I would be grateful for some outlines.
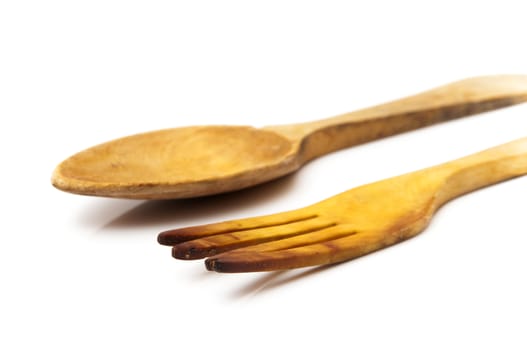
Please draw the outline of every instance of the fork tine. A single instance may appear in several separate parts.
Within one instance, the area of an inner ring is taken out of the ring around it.
[[[184,242],[201,238],[215,235],[269,227],[304,221],[317,217],[317,214],[306,213],[295,210],[287,212],[238,220],[234,220],[211,224],[188,227],[161,232],[158,236],[158,242],[163,245],[167,245],[172,246]]]
[[[255,252],[267,252],[283,250],[325,242],[348,236],[354,235],[358,233],[352,225],[346,224],[337,224],[318,230],[315,232],[307,232],[303,234],[267,242],[242,248],[236,249],[236,253]]]
[[[224,253],[210,258],[205,261],[206,267],[209,270],[219,272],[252,272],[280,270],[335,263],[356,258],[395,243],[393,241],[379,239],[379,233],[370,232],[368,233],[359,233],[327,241],[281,250],[256,251],[256,249],[242,249]]]
[[[174,245],[172,254],[175,258],[188,260],[189,259],[197,259],[211,256],[231,250],[249,246],[257,245],[266,242],[273,241],[308,233],[312,234],[317,231],[325,229],[336,225],[334,222],[317,218],[310,219],[272,226],[247,230],[218,234],[194,240],[184,242]]]

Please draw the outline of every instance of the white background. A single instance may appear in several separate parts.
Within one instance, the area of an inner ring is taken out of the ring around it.
[[[521,1],[356,1],[42,1],[0,1],[0,94],[2,179],[0,253],[0,349],[164,349],[177,348],[264,349],[299,348],[416,349],[477,348],[525,349],[527,345],[526,220],[527,177],[519,178],[468,195],[443,207],[425,232],[414,239],[366,257],[332,267],[272,273],[220,274],[205,271],[202,261],[186,262],[172,260],[169,248],[158,245],[155,238],[161,230],[300,208],[355,186],[456,158],[527,134],[527,104],[432,127],[341,151],[311,162],[295,175],[246,191],[204,199],[152,202],[74,196],[54,189],[49,180],[54,166],[74,152],[113,138],[153,129],[200,124],[271,125],[320,119],[394,99],[466,77],[502,73],[527,74],[527,15]]]

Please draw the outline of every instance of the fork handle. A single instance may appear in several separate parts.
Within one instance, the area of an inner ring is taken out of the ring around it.
[[[486,186],[515,177],[527,174],[527,137],[525,137],[475,154],[434,167],[424,170],[431,177],[442,176],[442,186],[436,198],[439,206],[452,199],[461,195]]]
[[[333,151],[392,135],[438,123],[527,101],[527,75],[497,75],[476,77],[455,82],[412,96],[391,102],[330,118],[302,124],[275,126],[268,128],[290,138],[302,142],[302,159],[306,161]]]

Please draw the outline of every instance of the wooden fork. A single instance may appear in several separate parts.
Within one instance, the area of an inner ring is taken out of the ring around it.
[[[413,237],[424,230],[437,210],[446,202],[470,191],[527,173],[527,137],[440,165],[355,188],[305,208],[272,215],[178,229],[164,232],[159,235],[158,240],[161,244],[173,246],[173,257],[180,259],[196,259],[209,257],[205,262],[207,269],[222,272],[244,272],[288,269],[340,262],[358,257]]]

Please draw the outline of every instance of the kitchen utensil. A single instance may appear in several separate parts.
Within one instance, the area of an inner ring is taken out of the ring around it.
[[[195,259],[210,257],[205,261],[207,269],[222,272],[241,272],[279,270],[335,263],[355,258],[411,238],[424,230],[437,210],[448,201],[473,190],[527,173],[527,137],[466,157],[440,165],[355,188],[305,208],[271,215],[167,231],[160,234],[157,239],[161,244],[173,246],[173,256],[179,259]]]
[[[52,177],[52,184],[59,189],[78,194],[113,197],[145,199],[170,199],[203,196],[241,189],[268,181],[295,171],[310,160],[336,150],[410,130],[527,101],[527,76],[503,75],[471,78],[453,83],[410,97],[328,119],[293,125],[272,126],[260,129],[244,126],[197,126],[161,130],[125,137],[90,148],[72,156],[57,166]]]

